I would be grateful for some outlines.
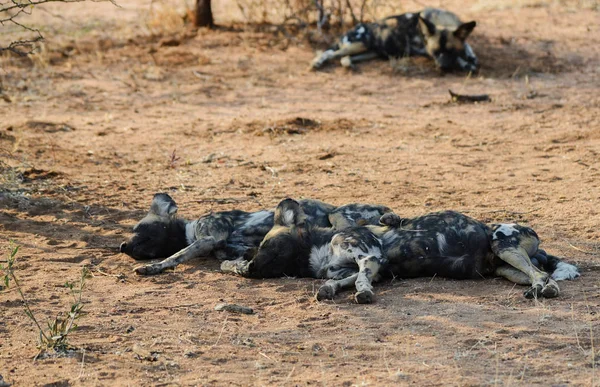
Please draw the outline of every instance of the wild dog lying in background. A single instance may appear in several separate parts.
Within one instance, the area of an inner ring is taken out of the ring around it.
[[[380,225],[349,228],[340,232],[311,224],[305,220],[300,204],[289,198],[280,203],[275,212],[275,225],[262,242],[257,253],[251,261],[242,260],[223,262],[221,270],[255,278],[279,277],[285,275],[329,279],[316,294],[317,299],[331,299],[339,289],[355,285],[357,290],[355,298],[358,303],[369,303],[373,300],[372,281],[377,281],[381,275],[391,275],[403,278],[432,276],[436,275],[457,279],[475,279],[490,275],[502,276],[515,283],[530,286],[523,295],[528,298],[541,297],[556,297],[560,293],[556,280],[572,279],[580,276],[577,268],[539,249],[540,240],[532,229],[514,224],[501,224],[489,226],[459,213],[451,211],[438,212],[414,218],[401,218],[393,213],[385,213],[380,220]],[[539,268],[549,271],[551,275]]]
[[[443,71],[459,70],[464,71],[476,71],[479,65],[477,58],[466,40],[477,24],[473,21],[463,24],[455,14],[448,11],[428,8],[419,13],[407,13],[395,16],[391,16],[373,23],[361,23],[341,37],[339,41],[327,50],[315,58],[311,64],[311,69],[318,69],[329,61],[341,58],[342,66],[349,67],[358,62],[378,58],[399,58],[413,56],[427,56],[433,58],[437,66]]]
[[[121,244],[120,251],[138,260],[167,258],[160,262],[137,267],[135,271],[139,274],[156,274],[190,259],[212,255],[222,260],[243,257],[256,248],[273,225],[273,210],[246,212],[237,210],[211,213],[196,220],[190,221],[177,217],[178,206],[168,194],[160,193],[154,195],[149,212],[134,228],[134,236],[128,241]],[[352,224],[377,224],[379,217],[390,210],[386,207],[373,205],[359,204],[338,207],[316,200],[306,199],[299,202],[304,218],[312,224],[324,227],[345,228]]]

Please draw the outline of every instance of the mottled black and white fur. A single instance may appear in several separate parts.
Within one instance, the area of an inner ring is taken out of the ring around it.
[[[424,56],[432,58],[440,70],[445,72],[454,70],[465,71],[476,71],[479,66],[478,60],[466,39],[476,26],[476,22],[462,23],[458,17],[451,12],[438,9],[428,8],[420,12],[410,13],[387,17],[374,23],[360,23],[342,36],[337,43],[318,55],[311,63],[311,69],[318,69],[334,59],[340,59],[341,66],[350,67],[359,62],[377,58],[387,59],[414,56]]]
[[[524,293],[526,298],[543,297],[556,297],[559,293],[558,280],[572,279],[580,276],[577,268],[539,249],[540,240],[535,232],[530,228],[514,224],[487,225],[462,214],[451,211],[438,212],[414,218],[402,218],[392,212],[383,215],[378,226],[355,227],[338,232],[294,220],[302,217],[300,205],[288,199],[278,206],[290,212],[294,209],[299,215],[282,221],[275,217],[275,225],[262,242],[256,255],[251,261],[235,261],[223,263],[222,270],[246,276],[258,278],[290,275],[329,279],[317,292],[317,299],[332,298],[339,289],[354,285],[357,289],[356,298],[357,302],[371,302],[373,296],[371,282],[382,276],[392,276],[404,278],[431,276],[435,275],[458,279],[474,279],[492,275],[502,276],[515,283],[530,286]]]
[[[177,216],[178,207],[173,199],[164,192],[154,195],[148,214],[133,229],[134,235],[130,240],[121,244],[120,251],[138,260],[165,259],[159,262],[140,266],[134,270],[139,274],[156,274],[190,259],[212,255],[222,260],[239,258],[250,254],[255,250],[273,225],[274,210],[267,210],[248,212],[236,210],[211,213],[191,222]],[[316,200],[304,199],[299,202],[305,219],[314,224],[324,227],[343,228],[354,222],[366,224],[376,224],[381,215],[390,211],[387,207],[362,204],[356,204],[337,208],[332,205]]]
[[[385,263],[381,240],[366,227],[356,226],[356,216],[361,210],[350,206],[340,208],[347,222],[341,230],[314,224],[304,215],[300,203],[290,199],[285,199],[276,207],[273,227],[261,243],[255,256],[249,261],[243,259],[223,262],[220,268],[224,271],[236,273],[250,278],[269,278],[287,276],[321,278],[330,279],[328,287],[324,287],[319,292],[319,298],[332,298],[337,289],[355,284],[357,291],[355,298],[358,303],[370,303],[373,297],[372,282],[378,278],[378,271]]]

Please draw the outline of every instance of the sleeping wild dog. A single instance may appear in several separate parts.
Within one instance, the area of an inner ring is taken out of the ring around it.
[[[212,255],[221,260],[243,257],[254,251],[274,224],[273,220],[274,214],[273,210],[265,210],[254,212],[248,212],[236,210],[211,213],[191,221],[181,218],[177,216],[178,207],[175,202],[168,194],[161,193],[154,195],[148,214],[133,228],[134,235],[130,240],[121,244],[120,251],[137,260],[165,259],[159,262],[137,267],[135,271],[139,274],[156,274],[190,259]],[[387,207],[367,204],[356,204],[338,207],[317,200],[306,199],[299,201],[304,220],[321,227],[340,229],[356,224],[377,224],[380,217],[391,210]]]
[[[359,303],[370,303],[373,299],[372,283],[384,275],[404,278],[432,276],[436,275],[456,279],[475,279],[490,275],[501,276],[517,284],[530,286],[524,293],[526,298],[551,297],[559,296],[558,280],[573,279],[580,275],[577,268],[539,249],[540,240],[535,232],[530,228],[514,224],[487,225],[457,212],[447,211],[433,213],[413,218],[402,218],[390,211],[381,217],[380,224],[352,227],[340,231],[311,224],[305,220],[299,203],[287,198],[280,203],[275,212],[274,226],[261,243],[255,256],[250,261],[240,260],[223,262],[221,267],[223,271],[236,273],[246,277],[258,278],[279,277],[284,275],[329,279],[316,293],[317,300],[332,299],[338,290],[354,285],[356,289],[355,299]]]
[[[428,8],[419,13],[408,13],[388,17],[373,23],[360,23],[340,38],[338,42],[316,57],[311,64],[312,69],[319,69],[326,63],[335,59],[341,59],[342,66],[350,67],[358,62],[378,58],[386,59],[413,56],[426,56],[434,59],[436,66],[443,72],[455,70],[464,71],[476,71],[479,65],[477,58],[466,40],[477,24],[474,20],[463,24],[455,14],[444,10]]]

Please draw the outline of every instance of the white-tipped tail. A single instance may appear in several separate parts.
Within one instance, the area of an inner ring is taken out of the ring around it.
[[[571,280],[576,278],[580,276],[579,270],[576,266],[563,262],[559,262],[556,267],[556,268],[552,274],[552,278],[557,281],[566,280]]]

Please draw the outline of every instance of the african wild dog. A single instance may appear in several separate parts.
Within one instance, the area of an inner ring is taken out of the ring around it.
[[[167,194],[161,193],[154,195],[149,212],[134,228],[134,236],[128,241],[121,244],[120,251],[138,260],[167,258],[160,262],[137,267],[135,271],[139,274],[156,274],[193,258],[213,255],[219,259],[234,259],[248,255],[256,248],[273,225],[273,210],[250,212],[236,210],[211,213],[191,222],[176,216],[178,208],[174,200]],[[306,199],[299,201],[304,219],[314,224],[324,227],[344,228],[351,224],[376,224],[381,215],[390,211],[387,207],[359,204],[337,208],[317,200]]]
[[[275,209],[274,226],[265,237],[252,260],[224,261],[220,267],[223,271],[236,273],[246,277],[257,278],[267,278],[291,276],[333,279],[329,282],[333,291],[327,292],[323,286],[319,291],[319,298],[332,298],[337,287],[345,287],[355,284],[357,291],[355,298],[358,303],[371,303],[373,294],[371,282],[377,278],[380,267],[385,263],[381,241],[365,225],[346,228],[340,231],[332,228],[311,224],[306,218],[299,203],[291,199],[284,199]]]
[[[341,58],[342,66],[349,67],[358,62],[378,58],[386,59],[413,56],[427,56],[434,59],[437,67],[442,71],[458,70],[463,71],[475,71],[479,67],[477,58],[466,40],[476,25],[475,21],[464,23],[453,13],[443,10],[429,8],[417,13],[408,13],[388,17],[373,23],[361,23],[341,37],[339,41],[314,59],[311,64],[311,69],[318,69],[331,60]]]
[[[573,279],[579,276],[577,268],[539,249],[540,240],[535,232],[530,228],[513,224],[487,225],[457,212],[449,211],[438,212],[414,218],[402,218],[390,211],[380,218],[380,225],[349,228],[339,232],[296,220],[302,218],[302,209],[297,202],[287,199],[280,203],[276,212],[274,228],[268,233],[251,261],[229,261],[222,264],[222,270],[254,278],[275,277],[286,275],[329,279],[319,290],[316,296],[319,300],[332,298],[339,289],[355,285],[357,289],[356,301],[360,303],[371,302],[373,296],[371,283],[383,275],[405,278],[437,275],[457,279],[475,279],[490,275],[502,276],[515,283],[532,286],[523,293],[526,298],[543,297],[556,297],[560,293],[556,280]],[[285,211],[291,214],[284,218],[276,215]],[[539,268],[551,271],[551,275]]]

